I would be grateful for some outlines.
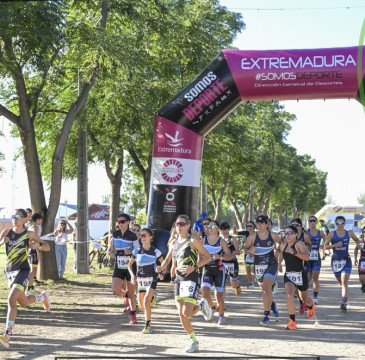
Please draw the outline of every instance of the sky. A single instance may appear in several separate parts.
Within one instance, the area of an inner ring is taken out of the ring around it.
[[[340,47],[357,46],[364,20],[365,5],[363,0],[223,0],[219,2],[233,11],[242,13],[246,28],[237,38],[233,45],[242,50],[290,49],[306,49]],[[365,109],[355,100],[342,100],[284,101],[285,110],[296,115],[297,120],[292,125],[292,129],[286,141],[296,148],[299,154],[308,154],[316,160],[316,167],[328,173],[327,187],[328,194],[336,204],[346,205],[355,204],[360,193],[365,193],[365,167],[363,163],[364,151],[363,133],[365,135]],[[0,116],[0,130],[5,133],[6,138],[0,138],[0,152],[4,153],[7,159],[0,164],[7,171],[0,179],[0,207],[4,206],[13,209],[19,207],[30,207],[30,201],[27,180],[22,159],[13,162],[13,156],[21,142],[9,136],[9,122]],[[102,197],[110,192],[110,186],[103,168],[92,166],[89,169],[89,203],[102,201]],[[61,200],[76,205],[77,197],[77,182],[63,182]]]

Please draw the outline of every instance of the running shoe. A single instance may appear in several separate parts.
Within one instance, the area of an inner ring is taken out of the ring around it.
[[[131,314],[130,317],[130,324],[137,324],[137,318],[136,314]]]
[[[218,325],[226,325],[227,323],[226,318],[223,316],[219,316],[218,321]]]
[[[130,312],[131,310],[132,309],[128,306],[129,307],[125,307],[123,311],[124,312]]]
[[[154,291],[154,293],[150,303],[151,308],[152,307],[156,305],[157,299],[158,294],[157,291]]]
[[[213,315],[212,309],[210,307],[206,299],[203,298],[199,303],[199,306],[200,304],[202,310],[201,311],[204,318],[207,321],[211,320],[211,319]]]
[[[275,316],[273,317],[278,317],[279,315],[279,313],[276,306],[276,302],[273,302],[272,305],[272,310],[271,308],[272,314]]]
[[[315,315],[315,304],[313,300],[312,302],[312,309],[309,309],[308,307],[307,317],[309,318],[313,318]]]
[[[347,312],[347,303],[343,302],[340,307],[340,308],[344,314],[345,313]]]
[[[313,298],[313,302],[317,305],[318,305],[318,299],[317,298]]]
[[[363,284],[361,288],[361,290],[364,294],[365,292],[365,284]]]
[[[0,344],[5,347],[8,348],[9,348],[9,345],[10,341],[7,335],[8,334],[4,334],[0,336]]]
[[[289,323],[286,325],[285,329],[288,330],[293,330],[297,329],[297,325],[295,321],[291,319],[289,319]]]
[[[304,308],[304,304],[302,303],[300,303],[299,314],[302,315],[305,313]]]
[[[235,293],[236,295],[240,295],[241,293],[241,288],[239,285],[236,289],[235,287]]]
[[[307,312],[309,309],[308,305],[305,303],[303,305],[304,312]]]
[[[43,302],[42,302],[44,309],[46,312],[50,311],[51,308],[51,304],[49,294],[45,289],[44,291],[43,289],[42,294],[44,298]]]
[[[191,342],[190,346],[184,351],[187,353],[191,353],[195,352],[199,350],[199,344],[196,340],[196,342]]]
[[[249,289],[254,289],[255,287],[253,283],[251,283],[246,287]]]
[[[261,322],[259,323],[264,326],[270,325],[269,324],[269,316],[265,315]]]
[[[152,329],[151,326],[149,326],[145,327],[142,331],[142,333],[147,334],[151,334],[152,333]]]

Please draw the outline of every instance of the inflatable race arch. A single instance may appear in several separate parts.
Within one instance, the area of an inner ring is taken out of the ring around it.
[[[364,88],[365,57],[363,57],[363,45],[358,47],[298,50],[279,50],[257,51],[224,50],[185,88],[156,114],[148,216],[147,221],[150,228],[169,230],[173,222],[179,214],[187,214],[193,222],[198,219],[198,204],[204,136],[210,131],[243,101],[254,101],[355,98],[365,106]]]

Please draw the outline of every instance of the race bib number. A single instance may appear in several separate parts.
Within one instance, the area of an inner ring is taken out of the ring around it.
[[[268,264],[263,264],[265,265],[255,265],[255,275],[257,279],[261,279],[265,273],[266,270],[268,266]]]
[[[361,261],[359,265],[361,271],[365,271],[365,261]]]
[[[93,244],[93,248],[98,251],[101,250],[102,246],[101,243],[97,242],[98,241],[94,241]]]
[[[346,263],[346,259],[341,259],[343,260],[333,260],[332,267],[332,268],[334,272],[338,272],[342,270],[345,267]]]
[[[318,250],[311,250],[309,254],[309,260],[313,261],[317,261],[318,259]]]
[[[234,273],[234,263],[224,263],[223,262],[224,266],[229,273],[232,274]]]
[[[150,287],[153,281],[153,277],[139,277],[137,278],[138,288],[140,290],[145,290],[147,291]]]
[[[248,264],[253,264],[254,262],[254,257],[250,257],[249,255],[246,255],[245,262]]]
[[[5,273],[8,284],[9,289],[12,285],[17,275],[19,274],[20,270],[16,270],[18,271],[6,272]]]
[[[180,297],[194,297],[195,287],[196,289],[196,283],[192,281],[182,281],[181,283],[180,281],[179,293]]]
[[[130,259],[130,257],[126,256],[117,256],[117,265],[118,269],[126,269],[128,268],[128,264]]]
[[[288,279],[296,285],[298,286],[302,286],[303,284],[303,279],[302,272],[286,272],[286,275]]]

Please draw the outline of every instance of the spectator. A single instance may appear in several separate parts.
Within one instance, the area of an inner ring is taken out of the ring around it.
[[[73,228],[66,219],[61,219],[55,232],[55,248],[57,267],[58,272],[60,278],[63,278],[64,273],[65,269],[67,254],[67,250],[68,234],[71,234],[73,232]]]

